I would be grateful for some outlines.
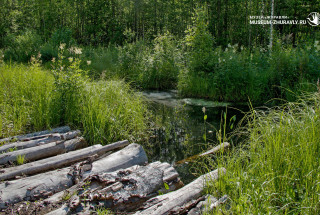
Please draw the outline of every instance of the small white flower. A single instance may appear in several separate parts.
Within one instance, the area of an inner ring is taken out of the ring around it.
[[[73,58],[71,57],[68,58],[68,59],[71,64],[73,62]]]
[[[76,54],[80,54],[78,55],[82,54],[82,49],[80,48],[74,48],[74,53]]]
[[[65,48],[66,44],[65,43],[61,43],[59,48],[62,50]]]
[[[91,61],[87,61],[87,65],[91,65]]]
[[[204,113],[206,112],[206,108],[204,106],[202,109],[203,114]]]
[[[54,56],[51,61],[54,62],[55,62],[56,58]]]

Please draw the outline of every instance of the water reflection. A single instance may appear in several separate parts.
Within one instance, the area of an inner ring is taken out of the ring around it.
[[[178,99],[176,92],[144,92],[143,95],[149,100],[149,107],[152,113],[155,123],[150,140],[149,147],[146,148],[148,155],[150,161],[158,161],[167,162],[173,165],[179,161],[210,149],[214,146],[218,144],[217,135],[224,117],[224,113],[227,112],[227,132],[230,132],[230,118],[235,116],[238,121],[242,115],[240,111],[230,107],[234,107],[232,104],[215,102],[198,99]],[[193,178],[192,173],[192,165],[187,164],[176,167],[184,181],[189,181]],[[206,107],[205,114],[202,109],[203,107]],[[206,123],[203,115],[207,115]],[[244,109],[242,107],[238,109]]]

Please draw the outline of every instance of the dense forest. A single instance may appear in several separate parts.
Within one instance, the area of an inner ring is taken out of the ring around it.
[[[65,52],[76,46],[82,47],[80,67],[88,72],[89,76],[94,79],[106,78],[120,78],[130,82],[132,86],[141,89],[178,89],[180,96],[209,98],[220,101],[245,102],[249,99],[255,103],[261,103],[273,98],[283,98],[287,100],[294,100],[296,96],[290,92],[309,91],[311,87],[300,83],[316,84],[319,64],[319,37],[318,26],[311,26],[306,21],[309,14],[320,7],[320,2],[315,0],[305,1],[263,1],[252,0],[240,1],[230,0],[226,1],[216,0],[199,1],[191,0],[176,1],[142,0],[127,1],[123,0],[113,0],[109,1],[95,0],[80,1],[74,0],[48,1],[9,1],[2,0],[0,6],[0,49],[6,61],[29,62],[32,56],[39,56],[42,63],[48,67],[51,61],[58,58],[60,44],[67,44],[63,54],[68,58],[76,55]],[[305,24],[267,24],[263,25],[249,23],[256,17],[269,17],[275,20],[279,19],[305,21]]]
[[[250,25],[249,16],[264,16],[271,15],[272,1],[264,0],[247,0],[243,1],[231,0],[224,1],[220,0],[183,0],[179,1],[173,0],[168,1],[152,0],[112,0],[108,1],[100,0],[61,0],[57,1],[43,0],[32,0],[28,1],[16,0],[1,0],[0,9],[0,49],[6,46],[7,37],[19,35],[28,29],[45,41],[49,40],[52,34],[64,28],[70,30],[74,39],[80,44],[93,46],[115,44],[121,45],[125,43],[140,40],[151,40],[160,34],[169,33],[180,38],[185,36],[185,32],[193,23],[194,8],[205,5],[209,32],[215,39],[215,46],[227,46],[227,44],[237,44],[249,47],[258,46],[266,46],[269,42],[269,26],[259,25]],[[292,19],[306,19],[308,14],[320,8],[320,3],[316,0],[303,1],[299,0],[274,1],[274,16],[286,16]],[[275,36],[284,41],[296,45],[309,39],[316,39],[316,30],[307,25],[280,25],[275,27]]]

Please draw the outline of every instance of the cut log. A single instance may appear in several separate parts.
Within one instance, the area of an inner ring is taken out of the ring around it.
[[[65,133],[70,131],[71,130],[69,126],[64,126],[62,127],[54,128],[54,129],[37,132],[31,133],[28,134],[15,136],[2,139],[0,139],[0,143],[4,143],[9,142],[13,140],[18,141],[24,141],[32,139],[38,139],[32,137],[40,137],[48,134],[57,133]]]
[[[27,175],[31,175],[36,174],[54,169],[57,169],[63,167],[68,166],[72,164],[86,159],[87,158],[96,154],[99,156],[109,151],[122,147],[129,145],[129,143],[126,139],[125,141],[121,141],[104,146],[98,145],[91,146],[86,148],[55,156],[30,163],[5,169],[0,170],[1,174],[0,175],[0,180],[7,180],[15,178],[16,176]]]
[[[136,165],[144,165],[147,161],[147,157],[145,152],[141,146],[137,144],[130,144],[130,145],[119,151],[107,157],[92,163],[88,161],[82,162],[74,166],[48,172],[21,179],[5,182],[0,184],[0,209],[4,209],[10,205],[23,201],[33,201],[42,198],[46,198],[51,195],[66,189],[74,185],[86,175],[95,174],[114,171],[118,169],[127,168]]]
[[[110,173],[98,174],[91,175],[70,190],[70,193],[76,193],[69,201],[60,208],[48,214],[60,214],[58,215],[71,214],[76,212],[83,214],[88,211],[101,207],[109,208],[115,211],[122,211],[129,212],[139,208],[147,199],[158,195],[158,191],[164,186],[164,178],[169,178],[172,171],[165,171],[172,166],[167,163],[156,162],[146,166],[135,166]],[[57,197],[51,198],[57,204]],[[178,177],[172,180],[179,180]]]
[[[151,215],[174,214],[179,214],[184,212],[188,209],[187,204],[191,201],[199,198],[205,186],[205,181],[207,180],[213,181],[217,180],[220,175],[225,173],[226,170],[223,168],[221,168],[216,170],[199,177],[194,181],[182,188],[176,191],[159,196],[151,199],[146,202],[142,208],[142,211],[137,212],[136,215]]]
[[[206,152],[196,155],[189,157],[180,161],[176,162],[176,165],[180,165],[194,160],[200,157],[202,157],[204,156],[216,154],[220,152],[222,153],[230,147],[230,144],[227,142],[225,142],[221,144]]]
[[[223,204],[227,201],[228,197],[229,196],[225,195],[219,199],[218,199],[211,195],[206,195],[203,201],[200,201],[196,206],[196,207],[190,210],[187,215],[198,215],[210,213],[213,209],[218,207],[219,205]]]
[[[62,134],[57,133],[48,135],[39,139],[37,139],[26,141],[21,141],[10,143],[8,143],[0,147],[0,153],[7,152],[11,149],[16,150],[24,149],[46,144],[49,143],[58,141],[63,140],[69,140],[74,138],[80,135],[82,133],[78,130],[74,131],[73,131]]]
[[[47,144],[29,148],[5,153],[0,155],[0,164],[5,164],[9,162],[13,162],[17,160],[18,156],[24,156],[24,160],[29,161],[39,160],[40,159],[53,156],[78,149],[83,147],[85,146],[85,142],[84,138],[81,137],[66,141],[61,141],[49,143]]]

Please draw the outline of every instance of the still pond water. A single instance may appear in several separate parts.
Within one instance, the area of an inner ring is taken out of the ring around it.
[[[153,115],[157,118],[155,128],[150,139],[150,144],[147,148],[148,157],[150,161],[158,161],[167,162],[173,165],[177,162],[189,157],[206,151],[218,144],[217,139],[217,133],[222,125],[224,120],[224,113],[226,113],[226,122],[227,132],[230,132],[230,128],[235,126],[238,121],[243,117],[243,111],[248,111],[248,105],[244,104],[240,105],[236,104],[216,102],[200,99],[192,99],[188,98],[180,99],[175,91],[163,92],[153,91],[143,92],[144,97],[149,101],[149,107]],[[194,177],[193,173],[196,172],[197,167],[192,161],[175,167],[179,173],[184,182],[190,182]],[[204,115],[208,115],[205,123]],[[202,108],[205,107],[205,114]]]

